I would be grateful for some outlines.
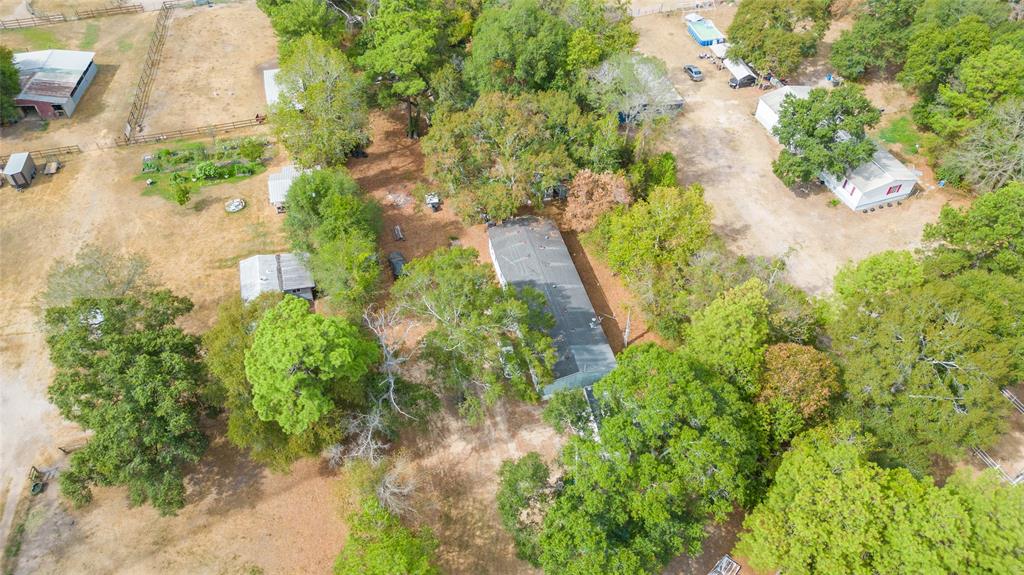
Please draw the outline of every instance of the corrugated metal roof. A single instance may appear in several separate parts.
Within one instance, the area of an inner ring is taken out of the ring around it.
[[[21,92],[16,99],[49,101],[55,103],[59,103],[70,96],[81,78],[93,61],[95,53],[89,52],[62,50],[45,50],[14,54],[14,63],[19,72],[19,78],[21,85]]]
[[[554,370],[557,381],[543,390],[545,397],[558,390],[588,386],[616,367],[616,361],[602,329],[601,324],[559,231],[552,221],[531,217],[513,219],[488,230],[488,237],[495,267],[502,283],[518,287],[528,286],[539,290],[546,296],[549,310],[555,318],[555,325],[551,332],[558,355]]]
[[[280,88],[276,81],[276,77],[280,70],[281,69],[272,69],[270,70],[265,70],[263,76],[266,99],[268,106],[275,104],[278,100],[280,95]]]
[[[865,192],[869,191],[892,182],[910,180],[917,181],[917,175],[903,164],[882,146],[876,143],[876,150],[871,160],[850,171],[847,177],[856,187]]]
[[[776,113],[780,111],[782,103],[788,95],[792,95],[797,98],[803,99],[807,98],[812,88],[809,86],[795,85],[787,86],[771,91],[760,97],[761,102],[763,103]]]
[[[268,194],[270,203],[276,205],[284,203],[287,197],[288,192],[293,182],[303,171],[297,169],[293,164],[285,165],[279,172],[269,175],[268,182]]]
[[[315,285],[311,275],[303,261],[304,256],[289,253],[268,255],[256,255],[239,261],[240,286],[242,300],[249,301],[266,292],[273,291],[280,292],[307,289],[312,289]]]

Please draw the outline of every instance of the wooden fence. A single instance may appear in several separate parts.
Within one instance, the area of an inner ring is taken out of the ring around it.
[[[68,20],[63,14],[53,14],[51,15],[40,15],[27,18],[0,20],[0,30],[45,26],[61,23]]]
[[[135,131],[141,128],[163,47],[165,43],[169,21],[173,7],[165,3],[160,11],[142,72],[137,85],[132,104],[124,129],[124,138],[132,141]]]
[[[630,8],[627,11],[631,17],[639,17],[662,13],[669,13],[677,11],[698,11],[708,9],[712,9],[716,7],[716,0],[681,0],[683,1],[669,2],[644,7]]]
[[[243,128],[256,126],[264,124],[264,118],[260,117],[199,127],[144,135],[136,135],[131,138],[119,138],[115,141],[118,146],[138,145],[201,136],[210,136],[220,133],[224,133]]]
[[[76,19],[84,19],[102,17],[115,15],[136,13],[145,11],[143,4],[125,4],[122,5],[98,9],[75,10]]]
[[[78,145],[71,146],[64,146],[30,151],[29,154],[35,159],[40,158],[44,159],[53,158],[60,156],[81,153],[82,151]],[[11,155],[0,156],[0,165],[5,165]],[[42,163],[37,161],[36,163]]]

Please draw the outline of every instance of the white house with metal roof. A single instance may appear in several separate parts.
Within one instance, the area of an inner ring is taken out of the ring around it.
[[[19,74],[20,92],[15,98],[15,104],[24,110],[34,109],[44,120],[72,116],[82,97],[96,75],[97,68],[93,60],[96,53],[90,52],[51,49],[31,52],[15,53],[13,60]]]
[[[240,284],[241,298],[247,302],[266,292],[281,292],[297,296],[312,301],[314,284],[311,274],[305,264],[303,255],[286,253],[282,254],[256,255],[239,261]]]
[[[616,359],[601,326],[601,320],[594,309],[568,250],[557,227],[549,220],[532,217],[523,217],[514,219],[488,229],[489,250],[500,284],[518,287],[532,287],[545,295],[548,309],[556,321],[551,333],[558,356],[554,368],[555,382],[539,390],[545,399],[559,391],[592,387],[595,382],[616,367]]]
[[[902,163],[882,146],[876,143],[876,150],[871,160],[855,168],[848,170],[841,178],[825,172],[818,175],[821,182],[831,191],[849,208],[860,211],[868,211],[903,199],[911,195],[917,182],[917,174]],[[755,117],[774,138],[773,129],[778,123],[781,107],[787,97],[807,98],[812,88],[808,86],[785,86],[760,97],[755,112]]]
[[[285,166],[278,172],[270,175],[268,179],[268,196],[270,204],[275,207],[278,213],[284,213],[288,191],[293,183],[304,171],[297,169],[294,165],[290,164]]]

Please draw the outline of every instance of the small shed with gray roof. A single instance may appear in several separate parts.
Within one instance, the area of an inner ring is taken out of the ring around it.
[[[241,298],[247,302],[266,292],[281,292],[301,297],[310,301],[314,299],[313,290],[315,286],[313,279],[304,261],[305,255],[286,253],[282,254],[257,255],[241,260],[239,264]]]
[[[268,195],[269,201],[276,209],[279,214],[284,212],[288,192],[295,179],[297,179],[303,172],[291,164],[285,166],[278,172],[270,175],[268,179]]]
[[[97,72],[97,68],[93,60],[96,53],[90,52],[51,49],[31,52],[15,53],[13,60],[19,74],[20,92],[15,98],[15,104],[24,111],[34,109],[44,120],[72,116],[83,95],[90,85]]]
[[[530,287],[538,290],[546,296],[548,311],[554,316],[555,324],[551,333],[558,356],[554,369],[555,381],[541,390],[542,397],[547,398],[561,390],[587,388],[616,367],[616,360],[602,328],[600,319],[594,309],[569,252],[557,227],[550,220],[523,216],[488,229],[489,250],[499,281],[518,288]]]
[[[29,186],[36,175],[36,167],[31,155],[27,152],[21,152],[19,153],[11,154],[3,167],[3,178],[12,186],[19,189]]]

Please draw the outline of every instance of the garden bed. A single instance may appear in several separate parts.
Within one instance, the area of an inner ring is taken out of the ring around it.
[[[249,137],[217,141],[208,145],[202,142],[185,142],[165,148],[143,158],[142,172],[134,180],[147,182],[143,195],[158,195],[172,201],[179,201],[186,189],[188,197],[205,187],[242,180],[266,171],[266,164],[273,156],[276,148],[264,137]]]

